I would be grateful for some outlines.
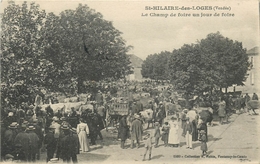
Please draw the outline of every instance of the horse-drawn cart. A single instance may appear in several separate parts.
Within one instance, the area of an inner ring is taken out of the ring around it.
[[[116,103],[112,103],[109,107],[109,108],[107,112],[106,126],[109,127],[113,127],[117,126],[117,125],[119,121],[122,117],[124,115],[128,115],[129,113],[129,105],[128,103],[124,103],[114,102]]]

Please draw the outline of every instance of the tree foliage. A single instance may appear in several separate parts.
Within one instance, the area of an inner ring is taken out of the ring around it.
[[[195,94],[199,95],[205,92],[211,92],[211,91],[229,87],[235,84],[238,85],[243,85],[249,65],[248,58],[246,51],[241,42],[234,41],[221,35],[218,31],[215,33],[208,34],[206,38],[199,41],[195,44],[184,44],[180,49],[176,49],[169,53],[165,53],[150,55],[147,58],[144,62],[142,68],[142,72],[143,76],[152,79],[171,80],[176,89],[184,93],[184,95],[188,97]]]
[[[22,5],[18,5],[11,1],[1,16],[2,20],[1,25],[2,30],[1,37],[1,81],[7,91],[19,84],[25,86],[26,89],[41,87],[54,91],[73,92],[87,92],[84,89],[84,81],[100,81],[108,78],[117,79],[122,78],[131,73],[131,69],[129,57],[127,53],[131,47],[126,45],[124,40],[121,36],[121,32],[116,29],[111,22],[104,19],[101,13],[97,13],[86,5],[81,4],[74,10],[66,10],[57,15],[53,13],[46,14],[45,10],[41,10],[39,5],[32,3],[28,4],[25,1]]]
[[[165,51],[158,54],[153,54],[149,55],[143,63],[141,72],[143,77],[145,78],[149,78],[155,80],[165,80],[169,79],[168,62],[169,57],[170,59],[171,53],[172,52]]]
[[[48,32],[43,34],[47,39],[45,40],[48,45],[45,50],[46,57],[52,60],[57,67],[55,73],[59,72],[60,73],[55,75],[59,77],[58,82],[68,84],[66,83],[71,83],[70,79],[76,79],[79,92],[83,92],[83,82],[87,80],[92,81],[97,81],[109,78],[119,79],[130,73],[131,70],[129,58],[127,54],[130,47],[126,46],[124,41],[121,36],[121,32],[113,27],[112,22],[104,20],[102,15],[100,13],[96,13],[86,5],[82,5],[80,4],[76,10],[68,10],[61,12],[60,17],[58,17],[51,13],[47,16],[45,28],[42,32]],[[67,78],[68,75],[71,78]]]

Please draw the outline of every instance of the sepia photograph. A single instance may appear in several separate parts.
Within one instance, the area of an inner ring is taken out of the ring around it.
[[[0,162],[7,163],[157,163],[161,164],[182,163],[260,163],[260,117],[259,104],[260,88],[259,27],[260,1],[256,0],[211,0],[167,0],[161,1],[143,0],[139,1],[133,0],[27,0],[1,0],[0,5],[1,28],[0,53],[1,61],[0,65],[1,99],[0,103],[1,115],[1,155]]]

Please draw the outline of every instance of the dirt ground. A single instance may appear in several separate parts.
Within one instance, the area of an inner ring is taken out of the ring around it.
[[[152,149],[152,161],[142,161],[144,152],[144,144],[142,143],[140,148],[130,149],[130,140],[126,140],[126,149],[120,149],[120,140],[117,140],[117,130],[102,130],[104,140],[103,144],[98,138],[97,145],[91,146],[91,151],[86,153],[82,153],[78,155],[78,162],[81,163],[143,163],[182,163],[206,163],[210,162],[217,163],[231,163],[244,162],[257,163],[260,161],[259,142],[259,136],[260,124],[259,126],[260,115],[249,115],[246,113],[241,114],[235,114],[231,115],[229,121],[220,126],[216,117],[213,122],[213,126],[208,127],[208,158],[202,158],[200,149],[201,143],[197,141],[193,143],[193,149],[186,149],[184,137],[181,136],[182,128],[179,129],[179,133],[181,140],[180,147],[164,147],[163,143],[160,139],[159,147]],[[42,152],[40,162],[45,162],[46,152]],[[153,129],[151,128],[145,131],[145,133]]]

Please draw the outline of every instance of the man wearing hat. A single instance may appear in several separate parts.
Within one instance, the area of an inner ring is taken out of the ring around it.
[[[5,118],[6,126],[10,125],[11,123],[16,121],[16,118],[14,116],[14,112],[10,111],[9,113],[8,111],[8,116]]]
[[[59,122],[59,118],[55,116],[54,116],[52,120],[53,120],[52,124],[51,125],[56,128],[55,129],[54,135],[55,139],[58,139],[60,135],[60,131],[61,125],[57,122]]]
[[[24,155],[25,157],[23,162],[27,162],[29,161],[29,157],[31,144],[30,138],[28,133],[26,133],[26,128],[28,127],[24,124],[22,124],[21,128],[21,132],[19,132],[15,138],[14,143],[15,145],[20,144],[21,146],[22,151],[23,149]]]
[[[132,116],[133,115],[136,113],[137,113],[137,106],[135,101],[134,101],[131,106],[130,108]]]
[[[142,111],[143,111],[143,105],[140,100],[140,98],[138,98],[136,102],[136,112],[134,113],[138,113],[137,114]]]
[[[56,157],[57,158],[59,158],[60,152],[59,145],[60,145],[59,141],[60,143],[61,129],[61,125],[57,122],[59,122],[59,118],[55,116],[54,116],[52,120],[53,120],[52,124],[50,125],[53,126],[55,128],[54,131],[54,136],[56,143],[57,144],[55,144],[57,148]]]
[[[38,137],[39,139],[39,141],[37,153],[37,158],[39,161],[40,157],[40,150],[42,146],[43,138],[44,137],[43,134],[42,129],[39,125],[38,123],[38,119],[34,118],[36,119],[33,119],[33,124],[32,125],[34,126],[35,130],[34,131]]]
[[[77,163],[77,155],[79,148],[79,140],[78,136],[71,133],[69,126],[65,125],[60,128],[64,131],[65,138],[64,136],[61,140],[61,157],[63,160],[63,162],[65,162],[69,163],[72,158],[73,163]]]
[[[164,112],[162,107],[158,107],[160,108],[157,108],[157,113],[156,111],[154,118],[155,116],[155,122],[157,122],[161,125],[159,126],[162,126],[163,120],[165,117],[165,112]]]
[[[129,132],[129,128],[127,124],[127,116],[125,115],[120,119],[119,123],[118,136],[120,137],[121,141],[121,146],[120,146],[123,150],[125,147],[125,141],[128,137]]]
[[[185,123],[183,130],[183,134],[181,134],[185,137],[186,141],[186,147],[192,149],[193,149],[192,142],[192,134],[194,129],[193,128],[192,124],[189,119],[189,117],[187,117],[186,120],[186,125]]]
[[[184,109],[181,114],[181,118],[182,122],[181,126],[183,130],[185,123],[186,125],[186,116],[188,112],[188,109]]]
[[[71,126],[67,120],[67,118],[66,117],[62,117],[60,118],[61,122],[61,126],[66,125],[68,125],[71,129]]]
[[[143,130],[142,123],[140,119],[140,116],[137,114],[135,114],[134,117],[135,118],[133,122],[132,121],[131,132],[131,148],[135,147],[134,146],[134,143],[135,139],[138,145],[137,148],[139,148],[140,144],[141,139],[142,141],[142,136]]]
[[[39,146],[38,148],[39,142],[39,138],[35,132],[33,131],[35,130],[34,126],[28,126],[27,131],[31,144],[29,155],[29,161],[35,162],[36,160],[36,153],[38,152]]]
[[[44,144],[47,150],[47,157],[46,162],[50,161],[50,159],[52,159],[54,155],[56,148],[56,141],[54,137],[55,126],[54,128],[54,126],[50,126],[47,133],[44,138]]]
[[[5,131],[3,140],[4,142],[4,147],[5,145],[4,149],[7,154],[12,152],[14,149],[14,140],[17,134],[16,130],[18,125],[16,122],[11,123],[8,127],[8,130]]]

